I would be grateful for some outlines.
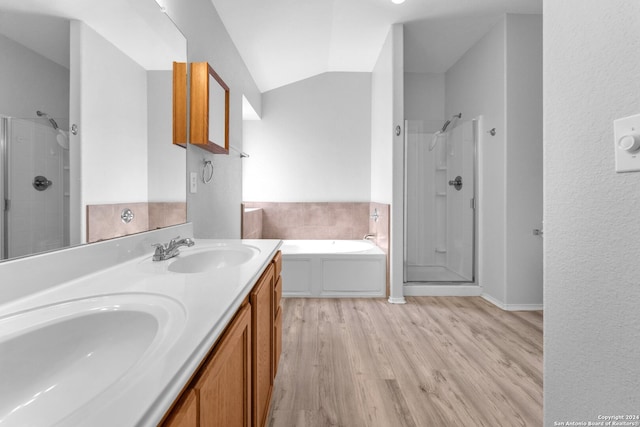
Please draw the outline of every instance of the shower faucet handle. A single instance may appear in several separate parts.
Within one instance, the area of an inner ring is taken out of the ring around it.
[[[457,177],[453,180],[449,180],[447,185],[454,186],[455,189],[459,191],[462,187],[463,186],[462,177],[460,176],[455,176]]]

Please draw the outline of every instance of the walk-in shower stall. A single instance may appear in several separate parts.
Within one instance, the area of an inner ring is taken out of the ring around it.
[[[473,283],[475,279],[475,231],[476,191],[476,147],[477,121],[464,119],[458,114],[445,121],[430,121],[410,120],[405,122],[405,215],[404,282]]]
[[[34,111],[33,117],[27,118],[0,117],[0,199],[3,205],[0,211],[1,222],[0,243],[0,259],[16,257],[58,248],[69,245],[69,166],[68,133],[59,127],[58,123],[68,122],[68,120],[51,118],[43,111]]]

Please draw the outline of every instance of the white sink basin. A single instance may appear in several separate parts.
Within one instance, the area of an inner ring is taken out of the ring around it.
[[[170,261],[168,268],[169,271],[181,273],[199,273],[212,270],[238,266],[248,262],[261,252],[259,249],[252,246],[239,244],[237,245],[224,245],[212,247],[206,247],[202,249],[188,250],[184,251]]]
[[[135,376],[136,368],[166,349],[180,335],[186,318],[183,306],[170,298],[148,294],[114,294],[65,302],[30,310],[0,318],[0,329],[4,332],[0,342],[0,425],[50,425],[62,421],[70,415],[68,401],[74,402],[76,411],[109,389],[126,386]]]

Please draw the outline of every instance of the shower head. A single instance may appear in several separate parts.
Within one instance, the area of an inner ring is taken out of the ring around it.
[[[443,133],[444,133],[449,125],[454,121],[461,118],[461,113],[459,113],[457,114],[452,116],[452,118],[447,120],[444,124],[440,132]]]
[[[47,119],[55,130],[58,130],[58,125],[54,119],[48,116],[49,115],[39,110],[35,112],[39,117],[43,117]]]
[[[48,114],[38,110],[36,112],[37,116],[46,118],[57,132],[56,137],[57,142],[63,149],[68,150],[69,148],[69,136],[68,132],[64,131],[65,130],[60,129],[58,125],[54,119],[48,116]]]
[[[429,151],[432,151],[435,147],[440,137],[445,134],[446,130],[449,126],[452,123],[456,120],[461,118],[461,113],[452,116],[452,118],[447,120],[446,121],[442,127],[441,130],[435,132],[429,147]]]

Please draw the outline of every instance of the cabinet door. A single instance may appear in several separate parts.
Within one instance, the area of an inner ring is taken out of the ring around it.
[[[273,383],[273,321],[274,317],[273,310],[273,299],[274,295],[273,280],[274,266],[270,264],[250,294],[250,299],[252,310],[253,358],[252,372],[254,409],[253,414],[253,425],[259,427],[264,426],[268,413]]]
[[[169,416],[162,425],[164,427],[194,427],[198,425],[198,412],[196,394],[194,390],[190,389],[184,393],[180,401],[172,411]]]
[[[275,276],[274,309],[275,314],[274,319],[274,355],[273,360],[274,364],[273,369],[273,377],[275,378],[282,349],[282,308],[281,304],[282,288],[282,276]]]
[[[278,306],[275,318],[274,327],[274,369],[273,373],[274,379],[276,375],[280,357],[282,350],[282,307]]]
[[[206,365],[194,388],[199,393],[200,409],[200,427],[246,427],[251,425],[251,314],[250,303],[241,308],[217,345],[210,360]]]

